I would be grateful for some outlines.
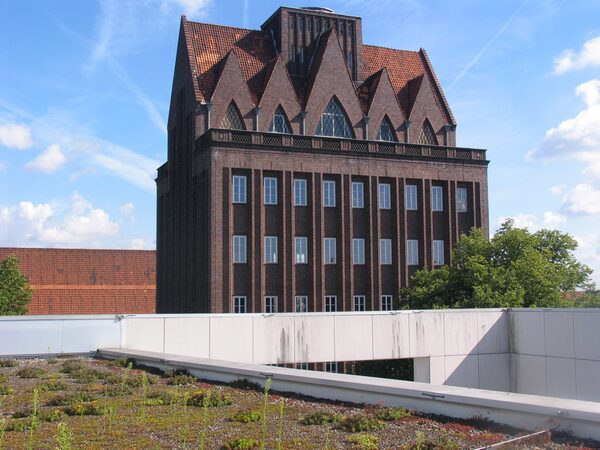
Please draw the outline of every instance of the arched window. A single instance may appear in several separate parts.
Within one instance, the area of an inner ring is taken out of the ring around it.
[[[322,115],[317,126],[316,133],[314,134],[321,136],[329,136],[347,138],[353,138],[352,132],[345,115],[340,105],[336,99],[332,98]]]
[[[388,141],[392,142],[396,141],[396,140],[391,122],[387,115],[385,115],[380,125],[378,133],[376,139],[382,141]]]
[[[423,145],[437,145],[437,140],[433,129],[429,121],[426,119],[421,130],[418,138],[417,143]]]
[[[244,130],[245,128],[240,114],[233,100],[229,105],[225,114],[222,120],[220,128],[225,129]]]
[[[292,134],[286,118],[283,108],[280,105],[276,110],[273,117],[268,131],[276,133],[283,133]]]

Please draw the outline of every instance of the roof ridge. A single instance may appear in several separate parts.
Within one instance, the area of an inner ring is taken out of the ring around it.
[[[201,22],[186,20],[190,24],[196,24],[210,26],[222,28],[226,28],[243,31],[253,31],[265,34],[267,34],[268,33],[264,31],[259,29],[246,28],[236,27],[228,25],[215,24],[206,22]]]
[[[389,50],[396,52],[404,52],[418,54],[420,53],[420,50],[416,50],[397,49],[389,47],[376,45],[370,44],[363,44],[363,47],[368,47],[384,49]]]

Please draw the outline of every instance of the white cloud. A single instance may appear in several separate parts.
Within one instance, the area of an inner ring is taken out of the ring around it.
[[[563,184],[556,185],[551,187],[550,190],[551,193],[557,195],[562,194],[565,190],[567,186],[566,184],[562,183]]]
[[[514,222],[514,226],[518,228],[525,228],[532,232],[534,232],[540,229],[536,215],[530,214],[521,213],[515,215],[511,217],[507,217],[503,216],[497,219],[497,224],[500,225],[508,219],[512,218]]]
[[[137,239],[131,239],[129,243],[129,248],[133,250],[141,250],[145,249],[145,243],[144,239],[140,238],[135,238]]]
[[[31,171],[38,171],[50,174],[61,168],[66,163],[67,159],[58,144],[52,144],[35,159],[26,163],[25,168]]]
[[[559,226],[567,221],[567,217],[559,213],[554,212],[550,211],[546,211],[543,215],[543,224],[545,228],[551,229],[555,229],[559,227]]]
[[[66,209],[61,208],[61,205],[45,203],[35,204],[29,201],[22,201],[16,206],[8,206],[0,208],[0,242],[4,245],[36,245],[40,246],[89,247],[110,247],[114,242],[114,237],[119,233],[119,226],[110,220],[109,215],[102,209],[94,208],[92,204],[78,193],[74,192]]]
[[[0,161],[0,172],[3,172],[6,168],[6,163],[2,161]]]
[[[594,271],[592,278],[598,284],[600,284],[600,234],[596,233],[589,233],[591,234],[577,235],[574,236],[580,247],[574,252],[578,260],[590,266]]]
[[[119,209],[121,216],[126,217],[133,221],[135,220],[134,214],[134,210],[135,208],[134,204],[129,202],[130,203],[123,204]]]
[[[3,125],[0,125],[0,145],[2,145],[10,148],[21,149],[25,149],[29,148],[33,145],[33,141],[31,137],[31,131],[29,127],[19,124],[7,124]]]
[[[571,49],[567,50],[561,54],[561,56],[555,59],[554,72],[555,74],[559,75],[575,69],[581,69],[592,66],[600,66],[600,35],[585,42],[580,52],[578,53]]]
[[[161,9],[164,11],[168,11],[173,8],[175,8],[183,12],[187,16],[191,18],[197,18],[205,16],[207,9],[212,5],[212,0],[163,0],[161,4]]]
[[[583,183],[577,185],[564,196],[563,208],[567,211],[573,214],[595,215],[600,213],[600,189],[592,185]]]

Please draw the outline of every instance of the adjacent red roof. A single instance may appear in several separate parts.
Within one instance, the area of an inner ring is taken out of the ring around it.
[[[26,248],[0,248],[0,260],[11,254],[15,254],[19,258],[21,271],[27,275],[34,292],[28,314],[36,315],[59,314],[100,314],[155,313],[156,259],[154,251],[131,250],[58,249]]]

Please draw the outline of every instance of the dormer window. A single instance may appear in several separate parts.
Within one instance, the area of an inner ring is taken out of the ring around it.
[[[393,130],[393,127],[390,120],[386,114],[383,119],[380,125],[378,133],[376,139],[380,141],[388,141],[392,142],[396,141]]]
[[[269,128],[269,132],[278,133],[284,133],[291,134],[290,128],[287,121],[283,108],[280,105],[275,112]]]
[[[352,132],[345,114],[341,106],[335,97],[330,101],[322,115],[317,127],[315,134],[322,136],[328,136],[346,138],[353,138]]]
[[[220,128],[224,129],[243,130],[245,129],[242,118],[233,100],[229,105],[225,114],[222,120]]]
[[[438,145],[434,130],[430,123],[428,119],[426,119],[421,130],[416,143],[423,145]]]

